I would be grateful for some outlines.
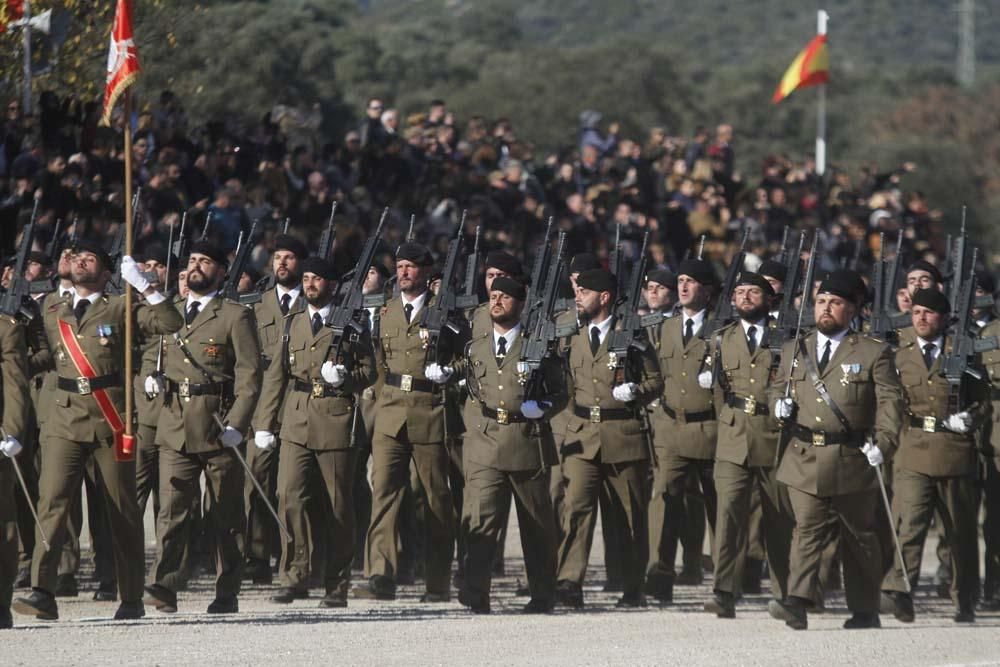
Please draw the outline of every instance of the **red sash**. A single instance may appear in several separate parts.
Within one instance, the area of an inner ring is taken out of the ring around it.
[[[104,389],[96,389],[91,392],[102,414],[114,435],[116,461],[130,461],[134,456],[134,436],[124,434],[125,426],[116,408]],[[89,379],[95,378],[97,374],[80,346],[70,325],[63,320],[59,319],[58,324],[60,336],[63,344],[80,375]]]

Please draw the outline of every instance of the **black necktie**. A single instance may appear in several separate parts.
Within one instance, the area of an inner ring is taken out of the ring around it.
[[[500,365],[505,357],[507,352],[507,342],[505,337],[500,337],[497,342],[496,356],[497,364]]]
[[[928,370],[931,368],[934,362],[934,351],[936,347],[935,343],[926,343],[923,347],[924,352],[923,356],[925,364]]]
[[[823,373],[826,367],[830,360],[831,352],[831,340],[828,339],[826,343],[824,348],[824,352],[818,364],[818,369],[820,373]]]
[[[689,318],[686,321],[684,334],[683,335],[683,344],[686,346],[692,337],[693,335],[693,328],[694,324],[693,319]]]
[[[407,323],[410,323],[413,310],[413,305],[408,303],[404,305],[404,313]]]
[[[591,329],[590,345],[592,354],[596,354],[601,344],[600,335],[600,328],[594,325]]]
[[[747,328],[747,343],[748,349],[751,355],[754,353],[757,347],[756,338],[756,327],[752,325]]]
[[[319,332],[323,324],[323,322],[319,312],[313,314],[311,322],[312,332],[314,336]]]
[[[287,315],[290,307],[291,298],[290,294],[287,293],[282,296],[280,300],[279,305],[282,315]]]
[[[78,323],[80,323],[91,304],[90,300],[81,298],[74,307],[73,310],[75,316]]]
[[[189,306],[186,313],[185,321],[187,325],[190,325],[199,313],[202,304],[198,301],[193,301]]]

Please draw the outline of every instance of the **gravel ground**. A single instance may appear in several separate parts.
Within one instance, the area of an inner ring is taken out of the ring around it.
[[[213,596],[211,579],[199,576],[179,598],[179,614],[162,615],[148,607],[145,620],[123,623],[110,622],[117,604],[92,602],[89,570],[81,572],[79,598],[59,600],[61,621],[46,623],[15,616],[16,629],[0,634],[0,666],[93,664],[110,665],[189,665],[203,662],[215,665],[371,664],[580,665],[600,664],[757,665],[1000,665],[1000,613],[981,613],[974,626],[958,627],[951,620],[953,610],[949,602],[937,599],[929,584],[917,591],[917,622],[906,626],[883,614],[883,630],[846,632],[840,628],[847,615],[842,593],[829,596],[825,615],[811,614],[809,631],[795,632],[767,616],[767,594],[747,598],[738,607],[736,620],[719,620],[700,609],[710,592],[710,584],[675,589],[675,605],[625,611],[615,610],[616,594],[602,593],[601,548],[594,549],[586,590],[586,608],[579,612],[560,611],[548,616],[526,616],[519,612],[526,600],[513,594],[524,577],[516,520],[508,531],[507,576],[494,581],[493,614],[485,617],[468,614],[458,603],[420,604],[420,586],[402,586],[396,602],[351,601],[347,610],[318,610],[318,590],[311,599],[280,607],[267,601],[274,588],[247,585],[240,599],[241,614],[223,617],[203,613]],[[925,549],[924,571],[929,579],[937,564],[932,548]],[[147,556],[151,559],[155,546],[150,542]]]

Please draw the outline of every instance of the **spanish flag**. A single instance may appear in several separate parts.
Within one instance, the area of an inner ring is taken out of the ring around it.
[[[778,103],[797,89],[827,83],[829,76],[829,58],[825,34],[818,34],[810,42],[798,55],[786,71],[772,98],[772,103]]]

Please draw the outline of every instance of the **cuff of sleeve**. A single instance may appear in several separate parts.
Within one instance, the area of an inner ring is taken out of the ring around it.
[[[166,301],[166,297],[161,293],[157,291],[152,292],[151,294],[144,296],[148,304],[154,306]]]

